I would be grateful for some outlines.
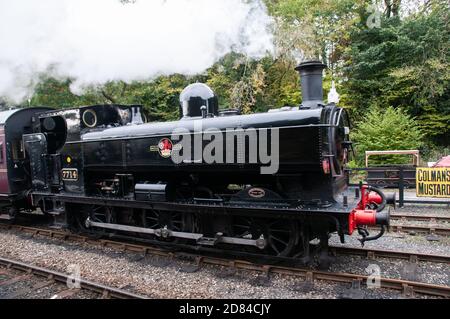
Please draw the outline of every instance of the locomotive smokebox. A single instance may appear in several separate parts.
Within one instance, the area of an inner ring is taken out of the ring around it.
[[[323,99],[323,70],[328,67],[320,61],[309,61],[300,64],[296,69],[300,74],[301,78],[301,85],[303,101],[302,102],[302,108],[316,108],[324,104]]]

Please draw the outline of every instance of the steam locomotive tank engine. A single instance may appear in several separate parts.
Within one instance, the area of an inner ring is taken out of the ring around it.
[[[89,115],[91,107],[81,109],[79,138],[70,139],[60,151],[62,177],[59,189],[39,199],[51,198],[65,207],[67,223],[74,227],[88,228],[93,231],[118,233],[130,236],[142,236],[152,240],[179,242],[207,246],[214,246],[238,250],[247,249],[281,256],[296,255],[309,259],[310,240],[320,239],[322,251],[326,251],[329,234],[337,231],[341,238],[357,229],[366,241],[370,239],[365,225],[387,225],[390,217],[381,211],[389,200],[380,191],[363,186],[357,190],[348,188],[345,167],[351,145],[349,138],[349,123],[345,110],[322,101],[322,75],[325,65],[319,62],[307,62],[297,68],[302,78],[303,104],[298,107],[290,107],[252,115],[240,115],[234,110],[220,112],[214,92],[204,84],[197,83],[186,88],[180,96],[180,121],[141,124],[139,120],[113,125],[100,125]]]

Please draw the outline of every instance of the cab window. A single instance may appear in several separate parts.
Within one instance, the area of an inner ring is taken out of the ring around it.
[[[25,155],[23,141],[21,140],[14,140],[12,143],[12,154],[13,160],[21,160],[25,158]]]

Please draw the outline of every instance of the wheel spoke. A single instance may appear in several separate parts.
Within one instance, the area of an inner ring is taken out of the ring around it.
[[[245,236],[250,235],[248,234],[252,234],[248,231],[245,231],[245,232],[237,236],[237,237],[242,238]]]
[[[288,242],[286,242],[275,236],[271,235],[270,238],[275,240],[281,243],[285,246],[288,246]]]
[[[274,229],[272,229],[271,232],[274,233],[272,232],[281,233],[286,233],[290,234],[291,232],[290,230]]]
[[[233,225],[236,227],[247,229],[251,228],[250,227],[249,225]]]
[[[276,246],[275,246],[273,242],[271,242],[270,245],[275,252],[276,252],[279,256],[280,252]]]

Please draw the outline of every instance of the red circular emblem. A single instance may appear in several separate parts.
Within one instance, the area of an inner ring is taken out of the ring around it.
[[[171,155],[173,147],[173,144],[171,140],[167,138],[162,138],[158,144],[159,154],[164,158],[169,158]]]

